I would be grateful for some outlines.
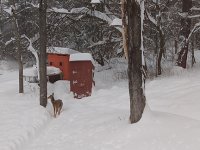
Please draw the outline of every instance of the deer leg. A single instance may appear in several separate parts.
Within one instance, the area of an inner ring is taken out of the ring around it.
[[[60,115],[60,114],[62,107],[63,106],[60,106],[58,111],[58,115]]]
[[[57,108],[55,108],[55,119],[57,115]]]
[[[56,117],[56,108],[54,107],[53,106],[54,110],[54,117]]]
[[[60,115],[61,107],[60,107],[58,111],[58,115]]]

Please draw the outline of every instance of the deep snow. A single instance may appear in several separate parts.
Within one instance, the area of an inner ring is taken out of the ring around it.
[[[49,94],[55,92],[55,98],[63,99],[64,105],[61,115],[57,118],[52,118],[52,106],[49,101],[46,109],[39,106],[38,91],[37,85],[31,84],[25,84],[25,94],[18,94],[17,71],[5,72],[0,77],[0,104],[0,121],[0,150],[7,150],[74,150],[130,150],[134,149],[141,150],[196,150],[200,148],[200,103],[199,99],[200,95],[200,68],[195,68],[187,72],[169,77],[164,77],[155,79],[147,83],[146,88],[147,105],[142,119],[139,123],[131,125],[128,120],[129,114],[129,105],[127,81],[123,80],[119,81],[114,81],[110,78],[111,74],[111,70],[97,72],[95,76],[96,80],[96,87],[94,88],[92,96],[81,100],[75,100],[69,90],[69,83],[65,81],[57,81],[54,85],[48,84]]]

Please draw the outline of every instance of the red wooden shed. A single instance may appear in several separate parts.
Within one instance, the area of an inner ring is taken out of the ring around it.
[[[80,99],[84,97],[90,96],[92,92],[92,84],[94,83],[93,78],[94,74],[93,69],[94,71],[94,61],[90,53],[78,53],[76,54],[71,54],[70,57],[71,72],[70,89],[74,94],[74,98],[76,98]]]
[[[69,60],[70,54],[73,54],[78,52],[76,51],[68,48],[58,47],[48,47],[47,51],[48,55],[48,64],[49,66],[53,66],[58,68],[62,71],[63,75],[63,79],[65,80],[69,80],[71,79],[70,66]]]

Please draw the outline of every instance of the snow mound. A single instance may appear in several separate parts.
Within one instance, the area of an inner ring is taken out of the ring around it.
[[[196,50],[195,53],[195,59],[196,63],[200,63],[200,50]]]
[[[33,68],[28,68],[24,69],[23,74],[25,76],[33,77],[38,75],[37,68],[35,67],[31,67]]]
[[[69,93],[70,95],[70,81],[62,80],[58,80],[60,81],[56,81],[52,86],[51,89],[48,90],[52,92],[48,94],[50,94],[54,93],[55,100],[56,99],[62,99],[63,96],[68,96]]]
[[[185,73],[187,71],[183,68],[178,66],[175,66],[171,69],[170,74],[173,75],[178,75],[179,76]]]

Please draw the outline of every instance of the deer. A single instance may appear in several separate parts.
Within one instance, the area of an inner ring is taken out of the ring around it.
[[[54,117],[56,118],[57,115],[61,115],[60,114],[63,104],[62,100],[59,99],[57,100],[54,99],[54,93],[47,98],[48,99],[50,99],[53,106],[54,112]]]

